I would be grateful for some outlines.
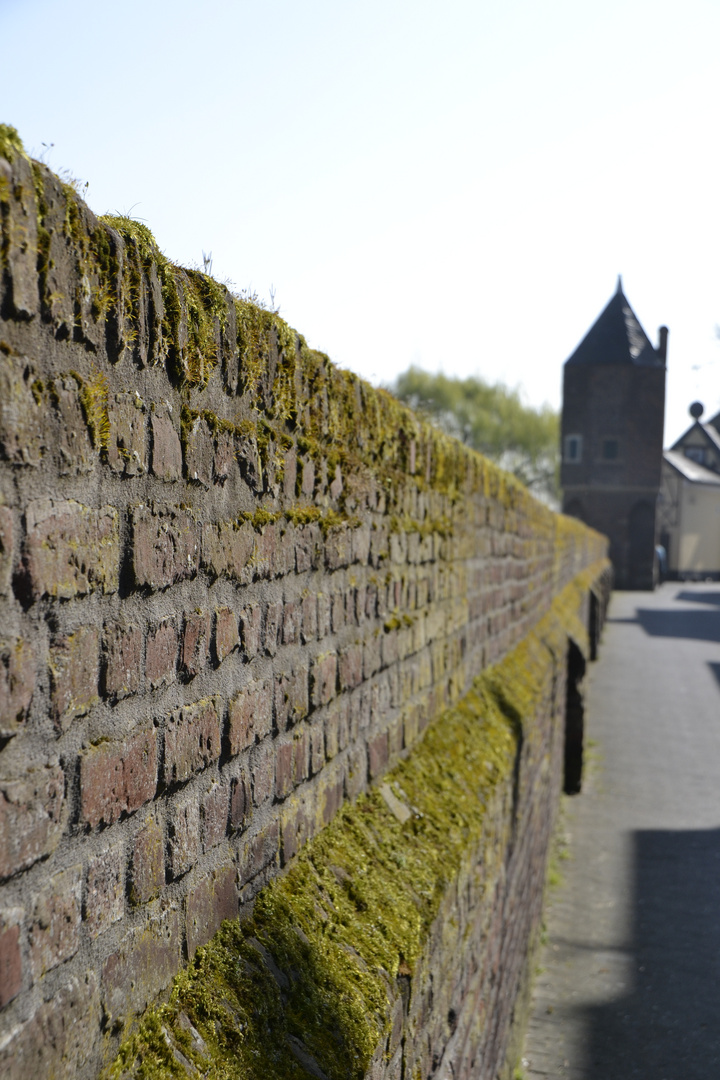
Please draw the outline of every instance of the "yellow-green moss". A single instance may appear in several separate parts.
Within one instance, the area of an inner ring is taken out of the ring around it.
[[[16,129],[8,124],[0,123],[0,155],[12,163],[15,159],[16,155],[27,156],[21,139]]]

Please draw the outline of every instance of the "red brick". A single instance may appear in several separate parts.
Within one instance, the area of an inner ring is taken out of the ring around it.
[[[310,761],[309,754],[310,749],[308,732],[303,728],[296,733],[293,742],[293,778],[296,786],[308,778],[309,774]]]
[[[339,682],[341,690],[351,689],[359,685],[363,678],[363,648],[361,643],[356,643],[340,650],[338,657],[338,668]]]
[[[211,617],[208,611],[197,610],[185,614],[180,655],[182,671],[191,678],[195,676],[206,667],[210,643]]]
[[[337,655],[333,652],[319,655],[313,662],[311,673],[312,695],[312,702],[315,707],[329,703],[336,694],[337,668]]]
[[[142,632],[140,626],[131,626],[121,623],[116,623],[105,627],[104,642],[105,666],[103,684],[104,693],[115,699],[120,699],[139,690],[142,671]]]
[[[363,676],[367,680],[381,668],[381,652],[382,648],[381,635],[375,634],[365,640],[363,648]]]
[[[228,708],[228,730],[229,748],[232,755],[238,754],[269,733],[272,725],[272,684],[268,682],[250,681],[230,702]]]
[[[22,963],[20,947],[20,930],[24,911],[20,908],[0,910],[0,1008],[4,1007],[18,994],[22,987]]]
[[[36,466],[40,464],[47,442],[47,404],[36,401],[32,390],[33,374],[24,358],[3,355],[0,365],[0,458],[18,465]]]
[[[272,656],[276,655],[279,643],[282,625],[283,611],[283,606],[281,601],[267,604],[265,616],[265,626],[263,638],[264,649],[266,654]]]
[[[279,827],[277,822],[272,822],[256,834],[248,839],[245,844],[239,861],[240,865],[240,881],[242,885],[250,880],[264,869],[277,861],[279,850]]]
[[[188,893],[186,918],[188,953],[189,957],[193,956],[197,948],[207,943],[220,927],[222,921],[236,918],[238,913],[237,872],[233,866],[225,866],[201,878]]]
[[[31,969],[35,980],[76,954],[80,943],[82,866],[75,866],[52,876],[42,891],[36,896],[28,935]]]
[[[244,583],[249,583],[253,576],[252,561],[255,542],[254,530],[249,523],[230,522],[203,525],[202,533],[202,565],[215,578],[223,576]]]
[[[155,476],[164,481],[171,482],[179,480],[182,475],[182,453],[180,439],[169,416],[154,411],[151,415],[150,427],[152,440],[151,469]]]
[[[276,542],[272,557],[271,576],[278,577],[294,572],[295,566],[295,531],[292,525],[283,524],[276,527]]]
[[[54,851],[62,833],[65,796],[65,780],[62,768],[58,764],[28,772],[22,780],[0,781],[0,878],[7,878],[31,865]]]
[[[321,785],[320,792],[320,801],[322,809],[322,824],[327,825],[343,805],[344,789],[344,776],[342,770],[333,771]]]
[[[252,794],[254,806],[259,806],[274,795],[275,789],[276,748],[271,738],[267,738],[252,750],[250,772],[252,784]]]
[[[26,515],[27,532],[24,561],[31,595],[36,600],[44,596],[66,599],[100,590],[105,593],[114,593],[118,590],[120,550],[118,511],[109,505],[96,511],[73,500],[54,503],[48,498],[29,505]]]
[[[201,797],[201,813],[203,850],[207,851],[220,842],[227,835],[228,817],[228,788],[222,784],[214,783],[208,792]]]
[[[308,670],[304,666],[289,674],[278,674],[275,678],[274,700],[275,722],[278,731],[284,731],[307,716],[309,711],[308,682]]]
[[[302,608],[301,603],[286,601],[283,608],[283,619],[282,636],[283,644],[292,644],[300,640],[300,628],[302,620]]]
[[[151,727],[136,732],[123,741],[106,741],[92,747],[81,756],[80,773],[80,820],[93,827],[103,823],[109,826],[125,813],[131,813],[154,797],[157,785],[157,743],[155,729]]]
[[[282,862],[284,866],[296,855],[311,835],[311,824],[308,810],[304,803],[290,802],[283,816],[281,831],[281,840]]]
[[[389,741],[387,732],[383,732],[378,734],[368,741],[368,770],[371,779],[375,779],[384,772],[389,760]]]
[[[178,650],[178,634],[174,619],[166,619],[155,628],[148,633],[146,645],[146,675],[153,689],[164,683],[170,682],[174,679]]]
[[[242,638],[243,650],[248,658],[254,658],[260,651],[262,623],[262,611],[258,604],[253,603],[245,607],[240,614],[239,622]]]
[[[176,908],[155,911],[144,927],[137,927],[126,934],[119,947],[105,962],[102,972],[102,997],[105,1016],[110,1025],[120,1025],[137,1013],[162,990],[166,988],[181,966],[182,958],[182,925],[180,913]]]
[[[217,760],[220,754],[220,730],[219,699],[214,697],[204,699],[192,705],[180,709],[171,714],[166,723],[163,779],[166,784],[182,782],[211,763]]]
[[[305,643],[316,639],[318,635],[317,598],[315,593],[311,592],[302,600],[302,641]]]
[[[293,772],[293,742],[288,742],[276,744],[275,753],[275,785],[277,798],[284,799],[294,788]]]
[[[132,565],[135,584],[156,590],[165,588],[179,581],[194,578],[198,571],[200,559],[200,527],[189,510],[169,507],[153,509],[147,506],[139,506],[131,511],[132,533]]]
[[[233,830],[240,831],[246,827],[251,811],[251,793],[249,780],[245,773],[231,780],[230,807],[230,825]]]
[[[0,506],[0,596],[10,594],[15,552],[13,513],[8,507]]]
[[[325,736],[323,724],[320,722],[315,724],[311,727],[309,732],[310,740],[310,765],[311,775],[315,775],[322,770],[325,764]]]
[[[222,662],[239,644],[238,621],[234,612],[230,608],[224,607],[216,610],[215,629],[215,651],[218,662]]]
[[[91,939],[95,939],[123,917],[125,884],[124,877],[124,853],[120,844],[96,854],[89,860],[86,876],[84,904],[84,924]]]
[[[171,877],[178,878],[187,872],[196,862],[200,853],[200,820],[198,803],[196,797],[192,796],[181,803],[174,801],[170,802],[168,808],[168,864]]]
[[[82,627],[73,634],[58,640],[50,650],[51,700],[51,715],[58,730],[66,730],[74,717],[86,713],[99,699],[98,691],[99,669],[99,630],[95,627]]]
[[[147,470],[146,425],[145,406],[137,393],[124,392],[112,395],[108,405],[108,414],[110,430],[107,451],[107,462],[112,471],[129,476],[143,475]]]
[[[8,643],[0,643],[0,738],[8,738],[21,729],[28,715],[35,687],[35,663],[33,653],[29,645],[21,639],[16,639]]]
[[[56,989],[51,999],[40,1006],[30,1019],[14,1028],[0,1048],[0,1074],[4,1080],[27,1080],[32,1077],[56,1080],[75,1080],[93,1058],[100,1035],[101,1018],[97,977],[94,971],[87,971],[82,977],[72,976]]]
[[[137,904],[145,903],[157,896],[165,884],[165,864],[164,835],[162,827],[157,821],[150,819],[135,836],[132,842],[132,849],[129,872],[129,894],[132,903]]]
[[[347,742],[348,718],[348,700],[345,696],[332,703],[325,717],[325,740],[326,752],[328,760],[334,758],[339,750],[343,749]]]

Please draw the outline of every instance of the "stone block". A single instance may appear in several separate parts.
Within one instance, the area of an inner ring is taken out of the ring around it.
[[[178,650],[178,632],[174,619],[168,618],[152,629],[148,633],[146,644],[146,657],[145,666],[146,676],[152,688],[174,681]]]
[[[283,608],[282,640],[283,644],[293,644],[299,641],[300,637],[302,620],[302,607],[300,603],[293,601],[285,601]]]
[[[263,644],[265,653],[270,656],[275,656],[279,645],[283,619],[283,606],[281,601],[269,603],[266,608],[265,617],[265,623],[263,639]]]
[[[1,177],[5,181],[3,199],[6,204],[7,217],[4,223],[4,248],[3,257],[9,285],[8,299],[11,313],[21,321],[32,319],[38,310],[39,296],[37,267],[38,255],[38,221],[39,217],[32,171],[29,160],[20,155],[16,155],[12,165],[3,161]]]
[[[279,673],[275,676],[274,691],[274,703],[275,725],[278,731],[284,731],[306,717],[309,712],[308,669],[303,666],[288,674]]]
[[[215,617],[215,636],[214,643],[217,660],[220,663],[238,647],[239,643],[238,620],[234,612],[230,608],[224,607],[216,610]]]
[[[272,684],[268,681],[252,680],[230,701],[228,708],[228,737],[230,754],[235,755],[252,746],[256,740],[261,740],[271,731],[273,699]]]
[[[80,385],[74,376],[55,378],[51,384],[51,396],[59,422],[56,434],[55,448],[58,454],[60,475],[85,475],[94,469],[97,457],[91,443],[90,434],[80,398]]]
[[[179,581],[196,577],[200,561],[200,525],[194,518],[190,510],[170,507],[155,509],[141,505],[131,511],[132,533],[132,569],[136,586],[147,587],[153,590],[163,589]]]
[[[0,505],[0,596],[10,596],[13,569],[15,556],[14,527],[14,522],[12,510],[5,506]]]
[[[181,966],[182,958],[182,921],[180,911],[174,907],[156,907],[149,912],[145,927],[134,928],[127,933],[117,949],[104,963],[101,981],[103,1007],[107,1023],[120,1025],[138,1012],[162,990],[166,988]]]
[[[352,545],[351,532],[346,526],[331,529],[326,537],[325,546],[325,561],[327,567],[330,571],[349,566],[352,560]]]
[[[363,643],[357,642],[339,651],[338,658],[338,669],[339,683],[341,691],[354,688],[363,681]]]
[[[382,667],[382,638],[380,634],[374,634],[364,640],[363,647],[363,679],[369,679]]]
[[[315,593],[311,591],[302,599],[302,642],[305,643],[314,640],[318,637],[318,626],[317,597]]]
[[[310,745],[309,734],[304,726],[295,733],[292,746],[292,768],[294,785],[298,785],[308,778],[310,770]]]
[[[43,890],[35,896],[28,933],[30,965],[35,980],[73,956],[78,950],[80,942],[82,867],[78,865],[53,875]]]
[[[276,748],[272,739],[268,737],[252,750],[250,764],[250,773],[252,788],[252,798],[255,806],[260,806],[273,796],[276,792],[275,778],[276,770]]]
[[[325,764],[325,736],[324,725],[321,721],[316,723],[309,729],[310,749],[310,769],[311,775],[315,775],[322,770]]]
[[[259,653],[261,643],[262,625],[262,611],[260,605],[253,603],[243,608],[240,614],[239,621],[243,651],[250,660]]]
[[[84,924],[91,939],[95,939],[124,916],[125,878],[124,869],[124,849],[117,843],[114,847],[108,848],[91,857],[87,867],[83,908]]]
[[[193,793],[181,802],[171,801],[168,805],[168,867],[171,878],[176,879],[189,871],[199,858],[201,839],[199,805]]]
[[[192,421],[185,433],[184,444],[185,475],[188,480],[194,481],[206,488],[210,487],[213,477],[213,465],[214,451],[213,438],[205,419],[199,416]]]
[[[192,678],[206,667],[209,651],[211,627],[211,616],[209,611],[196,610],[185,614],[180,653],[181,667],[185,675]]]
[[[222,841],[227,834],[228,820],[228,789],[224,784],[213,783],[209,790],[202,795],[200,806],[203,850],[207,851]]]
[[[144,904],[157,896],[165,884],[165,857],[163,828],[159,822],[150,818],[136,834],[132,841],[129,874],[129,894],[132,904]]]
[[[146,427],[146,406],[136,391],[113,394],[108,404],[108,416],[110,430],[107,451],[107,461],[110,468],[116,473],[128,476],[143,475],[147,470]]]
[[[75,633],[57,640],[50,651],[51,714],[57,730],[66,730],[75,716],[85,714],[99,699],[98,689],[99,673],[99,652],[100,634],[95,626],[80,627]]]
[[[235,463],[235,450],[233,434],[227,431],[221,430],[216,433],[215,440],[213,462],[213,471],[216,482],[223,483],[231,476]]]
[[[48,498],[29,504],[26,514],[25,568],[30,592],[34,600],[47,596],[58,599],[68,599],[98,590],[108,594],[118,590],[120,550],[118,511],[110,506],[95,510],[71,500],[54,503]]]
[[[318,593],[317,598],[317,635],[319,639],[323,639],[330,632],[331,624],[331,604],[330,597],[323,593]]]
[[[156,733],[154,727],[147,727],[133,733],[123,740],[106,741],[91,747],[80,756],[80,821],[92,827],[112,824],[125,813],[132,813],[154,797],[157,785],[158,758]]]
[[[311,672],[312,700],[313,705],[317,707],[329,703],[336,694],[337,670],[337,656],[333,651],[316,657],[312,664]]]
[[[35,661],[30,645],[20,638],[6,643],[0,641],[0,738],[7,738],[17,733],[23,727],[28,715],[35,687]]]
[[[28,361],[21,357],[10,356],[3,352],[0,357],[0,458],[18,465],[39,466],[47,444],[47,402],[40,389],[42,384],[37,380]]]
[[[306,801],[290,800],[284,810],[281,825],[281,852],[282,864],[286,865],[295,856],[310,837],[312,832],[312,812]]]
[[[251,582],[253,575],[252,563],[255,544],[255,533],[250,523],[231,521],[214,524],[204,524],[202,531],[202,566],[213,578],[226,577],[244,584]]]
[[[230,798],[230,826],[235,831],[240,831],[246,827],[251,813],[252,801],[250,783],[247,775],[243,773],[231,781]]]
[[[224,920],[237,918],[238,911],[237,870],[228,864],[203,877],[191,887],[188,893],[186,912],[187,942],[189,958],[193,956],[197,948],[207,943],[217,931]]]
[[[319,526],[315,524],[308,524],[295,529],[294,533],[295,567],[297,573],[303,573],[317,568],[321,565],[323,550],[323,541],[322,532]]]
[[[204,699],[172,713],[165,724],[163,778],[165,785],[183,782],[219,758],[221,737],[219,708],[220,704],[218,697]]]
[[[142,649],[143,643],[141,627],[119,623],[106,625],[104,636],[104,659],[103,688],[105,695],[117,700],[136,692],[139,688],[142,675],[143,663]]]
[[[55,850],[62,834],[65,802],[65,777],[60,765],[49,765],[28,772],[22,780],[0,781],[0,878],[8,878],[50,854]]]
[[[0,909],[0,1009],[7,1005],[22,989],[23,975],[23,970],[20,943],[20,933],[24,912],[22,908]]]
[[[286,798],[294,788],[293,764],[293,744],[290,740],[276,745],[275,752],[275,784],[276,796],[281,799]]]
[[[151,454],[151,469],[154,475],[165,482],[174,482],[182,478],[182,452],[180,438],[169,416],[160,411],[156,411],[151,414],[150,427],[152,447]]]

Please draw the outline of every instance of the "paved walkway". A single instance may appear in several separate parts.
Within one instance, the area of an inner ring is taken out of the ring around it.
[[[597,741],[584,793],[566,801],[571,860],[561,863],[564,882],[553,895],[547,919],[549,940],[543,951],[524,1054],[523,1075],[530,1080],[632,1080],[718,1080],[720,1076],[720,585],[665,583],[656,593],[614,593],[598,659],[589,669],[587,714],[590,739]]]

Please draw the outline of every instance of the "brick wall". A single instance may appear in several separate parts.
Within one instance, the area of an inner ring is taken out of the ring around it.
[[[566,584],[605,553],[601,537],[552,514],[484,460],[424,425],[389,397],[334,367],[275,315],[236,298],[204,275],[169,265],[144,227],[122,218],[100,219],[2,129],[0,135],[2,246],[0,353],[0,1064],[13,1075],[93,1076],[131,1018],[159,993],[226,919],[248,910],[254,898],[336,814],[411,750],[430,722],[468,690],[473,677],[524,639]]]

